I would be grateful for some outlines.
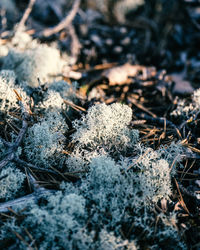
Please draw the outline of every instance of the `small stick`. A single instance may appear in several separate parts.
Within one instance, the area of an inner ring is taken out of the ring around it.
[[[24,167],[25,167],[35,170],[43,172],[50,173],[56,175],[58,175],[58,173],[52,170],[38,167],[34,165],[23,160],[19,159],[19,157],[15,157],[13,160],[14,162]]]
[[[37,200],[44,195],[51,194],[49,193],[53,193],[56,191],[44,189],[41,189],[36,192],[33,192],[33,193],[16,199],[2,203],[0,203],[0,213],[8,212],[9,210],[9,208],[19,205],[26,205],[28,202]]]
[[[71,64],[75,64],[77,62],[78,56],[80,53],[79,54],[81,47],[81,45],[79,41],[78,37],[76,33],[73,25],[71,23],[68,28],[69,34],[71,37],[72,42],[71,43],[71,55],[73,59],[73,62],[72,60]]]
[[[59,32],[65,28],[70,25],[70,24],[74,18],[79,8],[80,2],[80,0],[75,0],[71,10],[70,12],[59,24],[52,28],[45,29],[41,34],[42,37],[48,37],[54,34]]]
[[[143,113],[141,114],[137,113],[136,116],[140,118],[141,120],[141,118],[151,122],[155,122],[162,126],[165,124],[167,126],[169,126],[176,129],[176,125],[170,121],[165,118],[161,117],[162,118],[157,117],[153,117]]]
[[[128,97],[128,101],[129,101],[133,104],[138,108],[144,111],[154,118],[157,118],[157,116],[152,112],[146,108],[140,103],[139,103],[132,97]]]
[[[65,103],[71,107],[72,108],[76,110],[77,111],[81,111],[86,112],[86,109],[73,103],[73,102],[66,100],[64,100],[64,104]]]
[[[18,25],[17,28],[16,32],[23,29],[26,21],[27,21],[28,18],[31,12],[33,7],[36,0],[30,0],[28,5],[23,15],[23,16]]]

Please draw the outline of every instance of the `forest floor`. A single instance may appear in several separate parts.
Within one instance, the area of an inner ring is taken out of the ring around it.
[[[160,1],[162,0],[147,1],[125,12],[110,1],[104,2],[104,8],[99,7],[94,1],[46,1],[38,0],[29,2],[25,0],[15,0],[15,10],[11,6],[4,9],[0,2],[0,45],[5,45],[10,42],[18,31],[22,30],[41,43],[58,47],[65,60],[69,60],[68,65],[62,73],[61,78],[70,84],[77,83],[76,94],[78,98],[76,103],[71,102],[65,103],[70,107],[75,118],[80,118],[80,112],[85,112],[93,105],[99,103],[112,104],[117,102],[126,104],[134,111],[130,126],[140,131],[140,139],[143,144],[156,150],[161,146],[169,145],[173,142],[180,142],[186,150],[187,154],[182,158],[181,164],[184,168],[177,169],[176,177],[172,178],[173,194],[171,198],[174,205],[169,210],[177,213],[177,228],[187,244],[188,249],[199,249],[200,224],[199,226],[200,186],[200,96],[198,92],[200,81],[200,6],[199,0]],[[37,182],[45,183],[45,187],[54,189],[58,187],[52,183],[60,183],[62,179],[62,172],[59,176],[50,173],[46,176],[38,174],[36,169],[32,169]],[[8,126],[8,122],[4,120],[0,122],[2,138],[9,140],[13,128]],[[68,135],[68,139],[73,132],[72,124],[69,119],[68,124],[71,129]],[[80,177],[75,175],[68,178],[74,182]],[[66,154],[72,150],[69,139]],[[40,90],[45,92],[45,85],[41,86]],[[15,236],[22,240],[20,235]],[[13,210],[9,210],[12,215]]]

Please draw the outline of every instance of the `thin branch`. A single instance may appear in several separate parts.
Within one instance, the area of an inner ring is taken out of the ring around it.
[[[41,196],[56,192],[54,190],[40,189],[39,190],[34,192],[31,194],[15,199],[7,202],[1,203],[0,204],[0,213],[4,213],[9,211],[9,208],[21,205],[23,205],[25,206],[28,202],[33,201],[37,201]]]
[[[152,117],[146,114],[142,113],[141,114],[137,113],[136,116],[140,118],[141,120],[141,118],[151,122],[153,122],[157,123],[162,126],[165,124],[167,125],[165,126],[173,127],[171,128],[177,129],[176,125],[170,121],[165,118],[161,117]]]
[[[63,99],[64,103],[68,105],[75,110],[79,112],[80,111],[86,112],[86,109],[73,103],[72,101],[69,101],[65,99],[64,100]]]
[[[31,12],[36,0],[30,0],[28,5],[23,15],[23,16],[18,25],[17,28],[16,32],[23,29],[26,22]]]
[[[48,173],[56,175],[58,175],[58,173],[52,170],[47,169],[38,167],[34,165],[23,160],[19,159],[19,157],[17,157],[13,159],[14,162],[24,167],[25,167],[35,170]]]
[[[76,63],[78,58],[79,53],[80,55],[81,43],[80,44],[79,40],[76,33],[73,25],[71,23],[68,27],[69,34],[71,37],[71,58],[72,56],[71,63],[72,65]]]
[[[65,28],[70,25],[74,18],[79,8],[80,2],[82,1],[78,0],[75,0],[71,10],[70,12],[59,24],[52,28],[45,29],[41,34],[42,37],[48,37],[54,34],[59,32]]]

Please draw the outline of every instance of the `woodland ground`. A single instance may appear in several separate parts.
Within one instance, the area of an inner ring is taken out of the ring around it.
[[[75,132],[71,120],[79,119],[93,104],[104,103],[108,105],[118,102],[126,104],[132,109],[133,115],[129,127],[139,130],[141,143],[155,150],[172,143],[181,142],[187,153],[180,162],[183,168],[177,169],[176,177],[172,179],[172,186],[173,190],[170,205],[159,203],[155,205],[155,211],[165,214],[169,212],[175,212],[177,216],[176,226],[179,233],[187,245],[187,249],[199,249],[200,226],[199,222],[200,188],[200,94],[196,92],[200,87],[200,2],[196,0],[168,0],[137,1],[138,5],[132,3],[135,1],[121,1],[128,7],[117,6],[116,1],[67,1],[63,0],[51,1],[36,0],[37,1],[15,0],[0,2],[0,45],[3,46],[10,43],[17,31],[22,30],[41,43],[59,48],[64,60],[68,61],[68,65],[59,77],[71,86],[76,82],[76,101],[64,101],[71,113],[70,119],[66,114],[68,128],[64,150],[67,155],[73,151],[74,146],[71,142],[70,136]],[[65,176],[62,171],[42,173],[36,169],[32,168],[31,172],[39,185],[51,190],[57,190],[64,179],[70,182],[79,182],[81,178],[80,172]],[[15,119],[7,120],[6,116],[1,115],[0,128],[0,135],[5,140],[10,141],[12,132],[19,132],[18,127],[15,127]],[[9,216],[16,216],[14,208],[1,214],[2,220],[6,220]],[[47,87],[43,84],[35,89],[32,95],[37,94],[42,96]],[[129,237],[126,226],[124,226],[124,235],[125,239]],[[27,176],[26,192],[31,195]],[[144,244],[140,243],[142,249],[151,249]],[[13,117],[20,117],[19,112],[13,112]],[[16,233],[18,240],[23,241],[22,237]],[[0,209],[3,205],[5,200],[1,201]],[[7,249],[14,249],[10,245]],[[1,68],[4,62],[0,61]],[[190,106],[187,111],[183,109]],[[33,121],[38,120],[34,116]],[[9,244],[5,243],[5,249]]]

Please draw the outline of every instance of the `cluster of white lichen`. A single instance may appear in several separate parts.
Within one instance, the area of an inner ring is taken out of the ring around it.
[[[61,111],[67,111],[64,100],[74,100],[75,96],[74,89],[64,81],[57,81],[53,75],[61,74],[63,63],[58,50],[40,44],[37,48],[31,48],[10,50],[8,54],[0,59],[4,70],[0,71],[0,111],[6,113],[12,109],[20,107],[14,90],[17,90],[24,100],[29,100],[29,93],[26,86],[38,88],[38,78],[43,83],[47,81],[47,90],[42,92],[42,98],[35,105],[33,112],[37,111],[36,122],[30,125],[20,149],[24,158],[29,162],[43,168],[51,168],[86,172],[79,184],[67,183],[62,183],[61,190],[42,198],[46,201],[34,202],[27,205],[24,219],[19,225],[17,220],[9,220],[8,223],[1,222],[0,239],[11,238],[14,242],[14,238],[11,234],[12,230],[24,236],[25,241],[32,243],[30,237],[24,233],[24,228],[28,228],[38,249],[137,249],[138,240],[133,230],[131,240],[123,240],[121,234],[121,227],[124,222],[134,225],[145,232],[147,238],[151,243],[154,229],[149,221],[153,218],[150,211],[151,205],[163,199],[169,199],[171,194],[171,175],[175,175],[176,163],[180,161],[182,152],[181,146],[175,144],[161,148],[155,151],[140,144],[139,139],[139,131],[134,129],[129,126],[132,119],[132,109],[126,105],[116,103],[111,105],[97,104],[89,108],[87,113],[72,123],[75,132],[71,138],[74,145],[72,153],[68,156],[63,154],[66,141],[65,135],[69,129]],[[21,192],[25,179],[25,175],[17,169],[15,164],[10,164],[0,172],[0,199],[7,200],[12,199]],[[176,228],[163,222],[159,232],[155,237],[158,249],[162,241],[166,242],[166,234],[178,249],[185,249],[176,238],[177,234]],[[0,141],[0,157],[3,158],[6,152],[2,141]],[[18,241],[15,245],[17,249],[24,249],[24,241]],[[194,102],[198,102],[198,92],[194,96]]]
[[[33,40],[32,37],[25,32],[23,31],[16,31],[15,34],[12,39],[5,44],[0,44],[0,64],[3,64],[5,56],[7,56],[10,50],[11,51],[14,49],[17,53],[17,51],[22,53],[26,50],[29,49],[33,49],[37,47],[38,47],[39,44],[38,44],[37,40]],[[7,0],[6,1],[7,3]]]
[[[48,82],[49,83],[55,81],[55,77],[62,74],[63,67],[67,64],[67,60],[62,59],[60,52],[55,46],[49,46],[40,44],[37,40],[33,40],[30,35],[22,31],[17,30],[13,38],[5,45],[0,45],[0,64],[2,64],[2,69],[13,70],[15,73],[20,85],[29,86],[35,88],[39,86],[39,83],[43,84]]]
[[[3,168],[0,174],[0,200],[9,200],[14,198],[18,195],[22,194],[23,193],[22,186],[25,180],[25,174],[24,174],[18,169],[17,169],[15,164],[11,163],[9,165]]]
[[[35,242],[39,249],[54,249],[58,248],[79,249],[112,249],[119,248],[136,249],[137,238],[134,234],[130,240],[123,240],[120,232],[121,224],[129,221],[141,230],[145,230],[147,239],[151,239],[154,229],[149,222],[153,219],[150,210],[151,204],[162,199],[168,199],[171,194],[171,170],[169,165],[173,157],[180,154],[179,147],[172,150],[171,146],[155,151],[139,144],[139,132],[128,127],[132,117],[132,110],[128,106],[120,104],[113,104],[109,106],[104,104],[98,104],[91,107],[85,115],[79,120],[73,121],[76,132],[72,135],[75,145],[74,151],[67,161],[69,170],[84,170],[87,165],[88,172],[77,187],[72,183],[62,183],[62,190],[45,197],[45,203],[32,203],[28,205],[25,218],[19,226],[17,220],[12,226],[16,233],[23,234],[23,228],[28,228],[34,238]],[[63,134],[68,128],[60,113],[47,112],[45,116],[29,129],[25,142],[25,153],[29,161],[48,167],[52,165],[58,168],[63,165],[61,154],[64,139]],[[169,240],[179,249],[185,249],[184,245],[178,241],[176,227],[163,222],[159,230],[159,237],[155,236],[156,242],[156,247]],[[1,240],[10,235],[5,233],[11,225],[10,221],[3,225],[0,235]],[[80,157],[83,164],[78,166],[71,158]],[[18,249],[23,249],[24,245],[21,241],[17,243]],[[130,150],[134,153],[132,157],[125,155]],[[25,240],[30,243],[30,238],[25,235]],[[86,228],[89,220],[91,230]],[[98,224],[99,230],[95,232]]]
[[[106,151],[110,152],[113,150],[118,151],[122,151],[129,147],[131,148],[134,144],[138,142],[139,134],[137,130],[130,130],[128,127],[132,119],[132,110],[127,105],[123,105],[118,103],[113,104],[109,106],[103,103],[103,104],[96,105],[90,108],[86,116],[82,116],[81,120],[77,120],[73,122],[76,132],[73,136],[73,140],[78,142],[79,146],[87,146],[94,150],[98,148],[103,147]]]
[[[191,98],[192,98],[190,102],[188,104],[187,100],[183,99],[181,99],[178,101],[176,109],[171,113],[172,116],[177,117],[182,117],[188,119],[193,117],[200,109],[200,89],[196,89],[198,90],[195,90]]]
[[[41,119],[29,129],[26,137],[25,142],[24,151],[28,161],[32,162],[39,166],[45,167],[47,168],[51,166],[55,166],[58,168],[62,167],[61,161],[62,163],[64,160],[64,156],[63,151],[65,138],[64,134],[67,130],[67,125],[63,117],[59,114],[55,112],[47,113],[44,118]]]
[[[31,87],[39,87],[39,82],[44,83],[51,81],[52,77],[62,73],[62,68],[64,63],[61,59],[59,51],[57,49],[51,48],[45,45],[41,45],[38,47],[33,49],[29,49],[24,52],[17,52],[14,50],[9,51],[8,55],[4,59],[3,65],[3,69],[7,69],[14,70],[18,79],[21,84],[25,83],[27,85]]]
[[[147,183],[143,182],[135,171],[126,172],[124,168],[130,161],[123,160],[124,164],[116,163],[112,158],[104,156],[100,156],[93,159],[89,166],[90,170],[87,175],[78,186],[71,183],[62,183],[62,191],[58,191],[43,198],[44,202],[40,201],[40,204],[30,203],[25,211],[25,219],[20,224],[8,221],[2,228],[0,235],[1,240],[12,236],[7,228],[11,228],[21,235],[23,232],[23,228],[27,228],[33,236],[38,249],[92,249],[96,248],[100,250],[109,249],[137,249],[137,238],[134,234],[130,240],[123,240],[121,236],[121,223],[130,223],[136,227],[143,230],[146,236],[146,241],[153,238],[153,247],[162,249],[162,246],[167,243],[177,249],[186,249],[183,243],[181,243],[174,223],[175,219],[174,214],[160,217],[161,225],[156,235],[155,228],[151,226],[154,218],[150,212],[148,206],[148,200],[144,200],[143,195],[144,188],[141,185],[149,187],[145,192],[156,193],[157,187],[162,184],[157,183],[155,188],[147,182],[154,178],[156,183],[157,178],[143,175]],[[21,250],[25,247],[23,241],[18,241],[16,246]],[[24,239],[31,244],[31,239],[24,233]],[[164,164],[159,164],[161,170]],[[90,223],[90,230],[86,229]],[[162,170],[169,172],[166,168]],[[152,197],[148,196],[149,200]]]
[[[10,70],[3,70],[1,71],[0,72],[0,111],[7,113],[10,109],[19,108],[19,105],[16,93],[15,94],[14,90],[25,100],[27,100],[27,96],[25,92],[19,86],[15,85],[16,77],[14,71]]]
[[[94,105],[90,108],[85,116],[83,115],[81,119],[73,122],[74,127],[76,130],[72,137],[73,140],[76,145],[74,151],[68,159],[68,165],[73,167],[70,169],[83,169],[86,163],[96,156],[103,155],[109,155],[117,158],[122,154],[120,153],[125,153],[129,150],[133,149],[135,144],[139,141],[139,134],[138,130],[133,129],[129,129],[128,126],[132,119],[132,109],[125,105],[117,103],[109,106],[105,104]]]

